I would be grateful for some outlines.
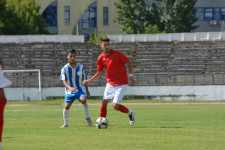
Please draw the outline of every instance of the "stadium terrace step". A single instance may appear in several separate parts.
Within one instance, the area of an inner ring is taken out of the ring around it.
[[[195,42],[153,42],[121,43],[111,44],[111,48],[122,52],[130,58],[133,63],[135,76],[138,80],[138,85],[191,85],[193,84],[193,78],[195,78],[195,85],[212,84],[212,78],[214,78],[214,84],[221,84],[224,79],[223,74],[225,74],[225,41],[213,41]],[[1,44],[0,47],[1,57],[4,62],[6,70],[33,69],[41,69],[43,87],[61,87],[62,85],[59,79],[60,71],[61,67],[67,62],[66,55],[67,49],[76,48],[78,55],[76,60],[85,66],[89,78],[97,72],[97,58],[102,52],[99,46],[94,44],[80,43],[31,43],[29,44]],[[36,80],[32,77],[36,78],[36,74],[23,74],[14,73],[10,74],[6,74],[9,78],[13,80],[13,87],[21,87],[21,85],[32,87],[38,85]],[[105,76],[91,85],[92,86],[102,86],[106,83]],[[13,55],[15,59],[9,59]],[[216,75],[220,72],[222,75]],[[176,79],[176,84],[175,83],[175,77]]]

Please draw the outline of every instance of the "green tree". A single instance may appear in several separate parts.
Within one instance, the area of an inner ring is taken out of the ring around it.
[[[149,24],[153,25],[160,22],[155,18],[154,19],[154,14],[151,12],[154,10],[159,11],[155,9],[150,9],[150,7],[147,7],[145,0],[121,0],[118,2],[114,2],[115,7],[116,5],[117,11],[117,15],[115,19],[113,19],[121,25],[121,29],[124,33],[129,34],[136,34],[145,33],[145,29]]]
[[[157,25],[157,29],[160,33],[166,31],[167,33],[180,32],[189,32],[199,27],[192,25],[198,20],[194,16],[194,6],[197,0],[156,0],[152,2],[147,4],[145,0],[121,0],[114,3],[117,9],[117,15],[115,19],[121,26],[121,30],[126,34],[136,34],[150,32],[145,29],[152,26]]]
[[[3,34],[3,30],[1,29],[3,29],[5,25],[4,22],[6,14],[6,1],[4,0],[0,0],[0,34]]]
[[[158,27],[157,25],[149,25],[149,26],[145,28],[145,34],[154,34],[161,33],[165,33],[165,31],[161,32]]]
[[[191,31],[197,28],[199,26],[193,25],[198,19],[194,17],[194,6],[197,0],[158,0],[161,2],[162,12],[162,20],[164,23],[165,27],[165,31],[168,33],[191,32],[189,31]]]
[[[11,35],[18,35],[37,34],[47,34],[49,33],[43,19],[39,13],[40,5],[34,0],[7,0],[6,8],[5,13],[8,14],[4,17],[3,24],[4,24],[0,30],[1,32],[2,30],[2,34]]]
[[[97,34],[96,30],[95,29],[95,34],[94,35],[90,34],[90,37],[88,41],[87,40],[88,43],[99,44],[100,42],[101,37],[105,37],[109,35],[107,33],[103,33]]]

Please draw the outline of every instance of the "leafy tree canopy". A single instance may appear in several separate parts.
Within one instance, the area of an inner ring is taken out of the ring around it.
[[[4,23],[4,19],[6,15],[6,1],[4,0],[0,0],[0,15],[1,13],[0,18],[0,34],[3,34],[2,28],[3,29],[5,24]]]
[[[149,25],[149,26],[145,28],[145,34],[154,34],[161,33],[165,33],[165,31],[161,32],[158,27],[157,25]]]
[[[100,42],[101,37],[106,37],[109,35],[107,33],[103,33],[97,34],[96,30],[95,29],[95,34],[94,35],[90,34],[90,37],[88,41],[87,40],[88,43],[99,44]]]
[[[0,34],[11,35],[18,35],[37,34],[46,34],[50,33],[48,32],[45,24],[43,19],[39,13],[40,6],[36,1],[32,0],[7,0],[7,4],[5,0],[0,0],[0,4],[3,4],[5,9],[3,11],[5,15],[1,16],[0,22],[2,22],[2,26],[0,26]]]
[[[145,0],[121,0],[118,2],[114,2],[115,7],[116,5],[117,11],[117,15],[115,19],[120,25],[121,23],[121,29],[124,33],[129,34],[136,34],[145,33],[145,28],[150,24],[155,25],[153,24],[159,23],[155,17],[154,19],[154,13],[151,11],[154,9],[150,9],[145,2]]]
[[[194,17],[194,6],[197,0],[161,0],[162,12],[162,19],[165,25],[165,30],[167,33],[184,32],[189,32],[197,28],[199,26],[195,26],[193,25],[197,20],[198,19]]]
[[[172,32],[189,32],[198,27],[193,25],[198,19],[193,16],[194,12],[194,6],[197,0],[156,0],[148,5],[145,0],[121,0],[113,3],[117,9],[117,15],[114,20],[121,25],[121,30],[126,34],[137,34],[149,32],[150,30],[146,31],[147,28],[152,26],[157,25],[157,29],[160,33],[166,31],[167,33]]]

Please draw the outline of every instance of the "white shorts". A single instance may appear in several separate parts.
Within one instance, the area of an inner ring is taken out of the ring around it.
[[[11,85],[11,81],[6,78],[3,74],[2,70],[0,68],[0,88],[3,88],[8,86]]]
[[[104,93],[103,100],[108,99],[110,99],[111,102],[113,99],[113,103],[115,103],[120,104],[127,88],[128,86],[128,85],[112,86],[111,84],[107,83],[106,86]]]

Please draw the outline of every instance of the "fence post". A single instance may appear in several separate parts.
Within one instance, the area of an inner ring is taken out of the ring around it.
[[[175,86],[176,84],[176,75],[174,75],[173,82]]]
[[[26,100],[24,87],[25,87],[25,80],[23,76],[22,81],[22,89],[23,97],[23,101],[25,101]]]
[[[61,79],[61,87],[64,87],[63,82]]]
[[[157,85],[157,75],[155,75],[155,85]]]
[[[193,73],[193,85],[195,85],[195,73]]]
[[[212,85],[216,84],[214,82],[214,75],[212,75]]]

